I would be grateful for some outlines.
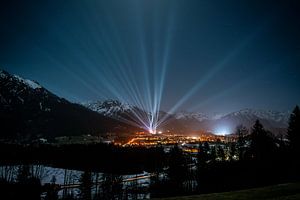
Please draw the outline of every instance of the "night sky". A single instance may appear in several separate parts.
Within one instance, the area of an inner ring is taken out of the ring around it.
[[[282,111],[291,110],[300,100],[300,1],[292,1],[238,1],[164,0],[136,0],[78,1],[74,0],[54,1],[14,1],[8,0],[0,3],[0,67],[9,72],[37,81],[52,92],[71,101],[80,102],[111,98],[116,98],[133,103],[141,104],[149,108],[161,101],[161,109],[167,111],[184,110],[210,113],[215,112],[225,113],[245,108],[270,109]]]

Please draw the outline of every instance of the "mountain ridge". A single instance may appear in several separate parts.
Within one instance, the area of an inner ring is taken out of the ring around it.
[[[257,119],[261,121],[266,128],[276,133],[277,135],[279,131],[282,135],[283,130],[287,128],[290,112],[282,112],[270,110],[256,109],[245,108],[237,111],[226,114],[218,114],[212,115],[206,114],[199,112],[189,112],[183,111],[173,114],[166,114],[171,118],[171,122],[175,121],[185,127],[183,130],[186,131],[194,131],[201,130],[214,132],[218,132],[218,127],[222,126],[228,128],[228,132],[233,133],[237,125],[243,125],[250,129],[254,123]],[[130,114],[130,109],[135,107],[133,105],[125,104],[118,102],[117,105],[126,105],[126,109],[114,108],[108,107],[114,105],[109,103],[105,100],[103,101],[99,101],[89,104],[95,107],[86,106],[94,111],[101,112],[105,112],[113,110],[118,110],[118,112],[109,112],[109,115],[117,115],[125,111]],[[94,108],[101,108],[106,107],[102,105],[109,106],[102,110]]]
[[[41,86],[38,82],[29,80],[16,75],[12,75],[3,70],[0,70],[0,82],[1,86],[0,95],[1,125],[6,133],[4,135],[9,136],[9,131],[13,135],[43,135],[50,136],[78,134],[101,133],[108,131],[119,131],[124,132],[146,128],[129,122],[138,121],[138,117],[147,117],[150,113],[130,104],[111,99],[102,101],[97,101],[80,104],[72,103],[65,99],[57,96]],[[266,129],[268,129],[276,134],[280,134],[284,133],[288,125],[290,112],[281,112],[269,110],[255,109],[251,109],[247,108],[224,115],[219,114],[213,115],[206,114],[199,112],[188,112],[184,111],[172,114],[167,113],[163,111],[159,111],[158,116],[166,119],[165,123],[159,127],[161,129],[184,134],[190,133],[192,131],[200,131],[219,132],[220,129],[227,129],[227,133],[233,133],[237,125],[244,124],[249,130],[257,119],[261,120]]]
[[[135,128],[131,126],[118,121],[90,110],[83,106],[75,103],[72,103],[65,99],[57,96],[46,89],[36,82],[22,78],[19,76],[10,74],[4,70],[0,70],[0,84],[1,88],[0,93],[0,122],[1,132],[0,137],[5,139],[10,138],[19,138],[19,140],[29,140],[36,137],[47,137],[52,138],[56,136],[61,136],[89,134],[102,134],[106,132],[128,132],[131,130],[135,130]]]

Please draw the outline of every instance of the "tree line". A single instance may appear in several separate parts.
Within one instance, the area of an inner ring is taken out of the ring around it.
[[[190,154],[186,154],[176,145],[170,153],[166,170],[157,169],[156,174],[152,179],[150,188],[152,197],[173,196],[206,193],[228,191],[256,187],[273,184],[300,181],[300,111],[297,105],[290,116],[289,123],[286,137],[276,137],[269,131],[265,129],[259,120],[254,123],[253,127],[249,130],[242,125],[238,126],[235,133],[238,137],[237,142],[229,143],[225,145],[219,144],[212,145],[207,142],[199,144],[198,153],[195,160],[192,159]],[[163,178],[159,178],[161,173],[167,173]]]
[[[29,167],[31,163],[83,170],[80,180],[79,194],[75,194],[70,190],[66,189],[60,198],[67,199],[84,199],[88,200],[107,199],[136,199],[150,197],[160,197],[186,195],[216,192],[228,191],[296,181],[300,181],[300,126],[300,111],[297,105],[291,114],[286,137],[276,137],[269,131],[265,129],[258,119],[250,130],[241,125],[236,128],[237,141],[228,143],[212,143],[204,142],[199,144],[197,155],[186,153],[177,144],[168,152],[164,151],[163,147],[148,148],[138,147],[131,147],[123,148],[110,145],[82,145],[52,146],[13,146],[14,152],[11,145],[6,145],[0,147],[2,166],[8,166],[12,164],[21,164],[16,173],[16,178],[12,178],[12,172],[9,171],[0,177],[1,195],[11,195],[12,200],[17,194],[19,199],[41,199],[41,192],[47,193],[44,199],[55,200],[59,198],[57,186],[54,176],[50,184],[42,186],[37,172],[35,175]],[[146,188],[134,181],[126,185],[121,174],[130,173],[138,173],[142,171],[148,171],[151,175],[149,186]],[[104,172],[101,176],[99,172]]]

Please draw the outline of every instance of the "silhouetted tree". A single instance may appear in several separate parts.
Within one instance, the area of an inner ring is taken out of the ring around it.
[[[236,129],[236,133],[238,137],[236,147],[237,145],[237,148],[239,160],[243,160],[244,158],[246,147],[245,148],[246,142],[246,135],[248,135],[248,131],[246,127],[242,125],[238,125]]]
[[[184,190],[183,184],[185,180],[187,170],[186,167],[185,158],[183,152],[177,145],[173,147],[170,152],[169,164],[167,172],[168,180],[170,188],[172,194],[178,194],[183,193],[183,188]]]
[[[95,197],[99,196],[99,184],[100,180],[99,179],[101,175],[97,172],[94,173],[95,179],[95,184],[94,182],[95,187],[95,191],[94,196]],[[96,198],[95,198],[93,199],[98,199]]]
[[[208,163],[211,159],[211,151],[208,142],[204,142],[199,144],[197,156],[197,169],[196,174],[197,188],[198,190],[202,190],[205,187],[207,175],[208,165]]]
[[[217,148],[217,156],[218,160],[223,161],[225,160],[225,153],[223,147],[220,145],[218,145]]]
[[[236,159],[237,150],[236,147],[236,143],[231,143],[229,147],[229,149],[228,156],[230,161],[231,161],[235,159]]]
[[[213,163],[216,161],[217,155],[216,147],[214,146],[212,146],[210,152],[210,161]]]
[[[27,165],[23,165],[19,167],[18,171],[17,178],[16,177],[17,182],[22,184],[24,183],[26,184],[31,176],[29,169],[29,166]]]
[[[44,185],[44,191],[46,191],[46,195],[45,200],[57,200],[58,198],[58,189],[56,185],[54,184],[56,183],[50,183],[52,184],[48,184]]]
[[[54,174],[51,179],[50,184],[49,184],[45,186],[46,194],[45,200],[57,200],[58,198],[58,192],[56,184],[56,177]]]
[[[28,165],[23,165],[19,167],[19,168],[17,176],[17,184],[18,188],[16,188],[15,194],[18,200],[19,199],[25,199],[40,200],[41,188],[41,183],[39,178],[33,177],[31,173],[30,174],[30,169]]]
[[[97,199],[104,199],[108,200],[113,199],[122,199],[123,191],[123,180],[122,176],[114,174],[105,174],[107,173],[103,174],[102,181],[101,186],[100,184],[101,192],[98,196]]]
[[[251,136],[251,140],[250,149],[251,155],[253,159],[261,161],[265,161],[269,160],[274,152],[275,148],[275,144],[270,132],[266,131],[263,126],[258,119],[256,121],[252,129]]]
[[[61,199],[65,200],[74,200],[75,198],[74,192],[73,191],[69,191],[66,195],[66,196]]]
[[[294,157],[298,157],[299,159],[300,153],[300,110],[298,106],[296,106],[291,115],[290,115],[288,131],[287,132],[287,137],[289,141],[290,148]]]
[[[208,160],[209,162],[210,157],[209,152],[210,154],[210,148],[208,142],[203,142],[205,143],[200,143],[198,149],[197,157],[197,161],[198,165],[205,165]]]
[[[158,166],[154,171],[151,177],[150,178],[150,183],[149,187],[151,195],[151,197],[157,197],[162,194],[164,193],[162,186],[164,184],[162,179],[160,177],[161,172],[162,172],[160,168]]]
[[[83,200],[91,200],[91,190],[92,186],[93,182],[92,184],[91,172],[89,171],[85,171],[81,176],[80,181],[81,185],[80,183],[80,198]]]
[[[139,193],[138,188],[139,190],[138,185],[138,183],[137,178],[136,180],[131,181],[130,180],[129,187],[131,190],[131,196],[132,200],[137,200],[138,198],[138,191]],[[135,179],[137,176],[136,174]]]
[[[50,182],[51,184],[55,184],[56,182],[56,177],[57,176],[53,175]]]

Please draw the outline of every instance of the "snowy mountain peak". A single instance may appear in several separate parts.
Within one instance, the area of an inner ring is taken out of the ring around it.
[[[99,101],[87,103],[84,103],[83,105],[88,108],[92,110],[102,114],[106,116],[113,116],[119,113],[127,112],[132,110],[134,107],[126,103],[123,103],[117,100],[106,100],[104,101]]]
[[[287,124],[288,120],[289,120],[290,112],[282,112],[270,110],[255,109],[251,109],[247,108],[227,115],[226,117],[236,116],[237,117],[246,116],[249,118],[265,119],[274,121],[275,122],[284,123],[282,124]]]
[[[28,79],[21,78],[20,76],[14,75],[12,76],[18,80],[18,81],[23,83],[24,84],[25,84],[29,87],[33,89],[43,88],[42,87],[42,86],[35,82]]]
[[[35,90],[36,89],[41,88],[43,87],[36,82],[28,79],[25,79],[17,75],[12,75],[5,71],[0,69],[0,78],[4,80],[5,79],[10,79],[10,81],[16,80],[15,81],[21,84],[23,84],[30,88]]]
[[[196,113],[183,111],[183,112],[176,113],[175,116],[176,119],[180,119],[191,120],[193,119],[198,121],[201,122],[201,121],[209,119],[209,118],[206,114],[200,113]]]
[[[205,114],[200,112],[189,112],[183,111],[175,114],[175,118],[178,119],[182,119],[189,120],[193,119],[198,121],[201,122],[205,120],[216,120],[221,118],[225,115],[224,114],[216,113],[209,114]]]

